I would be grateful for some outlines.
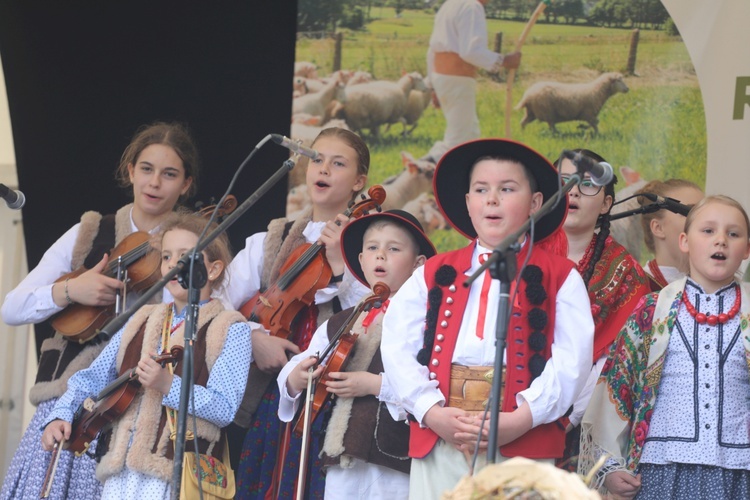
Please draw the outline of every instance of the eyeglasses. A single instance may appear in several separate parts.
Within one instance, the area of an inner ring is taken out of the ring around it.
[[[585,196],[596,196],[601,190],[603,186],[599,186],[594,184],[591,179],[582,179],[578,185],[579,192]],[[570,179],[572,177],[569,175],[561,175],[562,180],[565,185]]]

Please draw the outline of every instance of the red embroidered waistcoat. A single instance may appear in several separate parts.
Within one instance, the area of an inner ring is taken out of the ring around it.
[[[507,336],[506,367],[506,381],[501,407],[503,412],[510,412],[516,409],[516,395],[529,387],[531,383],[542,371],[551,354],[554,329],[556,294],[575,265],[567,259],[534,248],[518,287],[518,306],[513,307]],[[430,369],[430,378],[438,381],[438,387],[448,402],[449,396],[450,367],[470,289],[462,286],[466,270],[470,268],[475,242],[462,249],[435,256],[425,264],[424,274],[429,293],[425,332],[425,345],[417,358]],[[564,427],[558,422],[537,426],[511,443],[500,447],[501,454],[506,457],[521,456],[529,458],[557,458],[563,455],[565,436]],[[439,438],[436,433],[411,421],[410,457],[423,458],[431,451]],[[517,257],[518,269],[526,256],[523,249]]]

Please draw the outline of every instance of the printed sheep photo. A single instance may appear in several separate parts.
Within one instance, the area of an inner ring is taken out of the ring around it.
[[[618,92],[627,93],[629,89],[620,73],[605,73],[594,80],[586,83],[537,82],[530,86],[525,92],[521,100],[515,109],[519,110],[525,107],[525,115],[521,122],[522,128],[535,120],[547,123],[553,132],[557,132],[555,125],[559,123],[570,121],[586,121],[598,134],[598,115],[606,101]]]

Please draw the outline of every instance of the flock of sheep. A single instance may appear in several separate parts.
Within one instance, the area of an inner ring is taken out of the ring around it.
[[[401,124],[404,138],[412,132],[431,100],[432,90],[428,79],[416,72],[404,74],[398,81],[374,80],[370,72],[341,70],[324,77],[318,76],[318,68],[311,62],[296,62],[294,75],[291,138],[309,147],[322,128],[334,126],[348,129],[361,134],[366,130],[370,137],[378,138],[382,126]],[[536,120],[547,123],[551,131],[556,131],[556,124],[569,121],[585,121],[598,133],[598,115],[607,100],[617,93],[625,93],[629,90],[620,73],[606,73],[587,83],[537,82],[528,88],[516,108],[525,110],[522,127]],[[383,209],[401,208],[415,215],[428,232],[448,227],[432,196],[432,181],[435,165],[430,162],[416,159],[408,153],[401,151],[403,171],[382,182],[387,194]],[[301,158],[290,175],[287,203],[287,218],[296,218],[309,204],[305,183],[306,158]]]

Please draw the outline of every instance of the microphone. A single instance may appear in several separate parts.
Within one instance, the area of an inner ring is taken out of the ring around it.
[[[676,214],[687,216],[692,207],[681,203],[674,198],[664,197],[651,193],[639,193],[640,196],[643,196],[652,201],[661,208],[666,209]]]
[[[577,169],[578,173],[581,177],[588,172],[591,180],[594,185],[600,186],[604,186],[610,183],[614,177],[613,167],[608,162],[598,162],[582,154],[567,150],[563,150],[563,156],[573,162]]]
[[[17,210],[21,209],[24,205],[26,200],[24,194],[20,191],[11,189],[4,185],[0,183],[0,196],[5,200],[7,204],[10,209]]]
[[[271,134],[272,140],[283,147],[287,148],[294,153],[302,155],[314,160],[318,158],[318,152],[310,148],[304,146],[296,142],[289,138],[279,134]]]

